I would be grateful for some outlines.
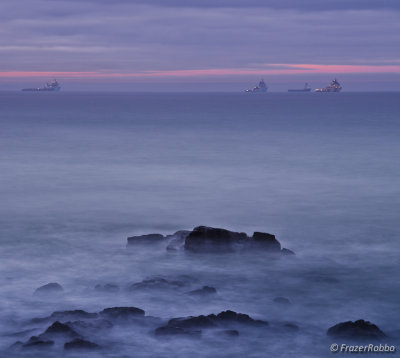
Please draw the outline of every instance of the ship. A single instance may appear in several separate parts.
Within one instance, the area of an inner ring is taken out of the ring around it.
[[[298,89],[288,89],[288,92],[310,92],[311,90],[311,88],[308,83],[305,83],[304,88]]]
[[[339,92],[343,89],[342,88],[340,84],[337,80],[338,79],[334,79],[330,84],[330,85],[324,88],[320,89],[316,89],[315,92]]]
[[[259,82],[259,84],[258,85],[251,89],[246,89],[245,92],[248,93],[266,93],[268,89],[268,87],[263,79]]]
[[[35,88],[27,88],[21,90],[23,91],[39,91],[52,92],[56,92],[61,90],[61,87],[59,83],[55,78],[51,83],[47,83],[43,86],[45,87]]]

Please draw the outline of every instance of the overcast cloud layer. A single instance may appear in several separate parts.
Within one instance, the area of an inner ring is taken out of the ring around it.
[[[344,73],[353,80],[368,80],[392,87],[399,81],[400,57],[400,1],[337,0],[333,1],[262,0],[186,0],[67,0],[1,0],[0,5],[0,80],[2,84],[53,75],[61,77],[66,81],[96,82],[179,81],[249,81],[259,77],[258,73],[283,80],[293,75],[302,77],[321,76],[323,72],[340,75]],[[331,65],[327,68],[321,67],[304,69],[306,76],[298,70],[291,75],[293,64]],[[352,76],[352,67],[358,74]]]

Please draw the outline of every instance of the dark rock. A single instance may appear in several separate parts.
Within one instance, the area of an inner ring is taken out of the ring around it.
[[[132,284],[129,288],[129,290],[133,291],[138,290],[143,290],[164,289],[174,289],[186,286],[187,284],[186,280],[184,279],[169,279],[162,277],[153,277],[144,280],[140,282]]]
[[[82,319],[93,319],[98,317],[98,313],[90,313],[83,310],[69,310],[65,311],[57,311],[53,312],[50,316],[42,318],[36,318],[32,319],[31,323],[39,323],[48,321],[52,321],[56,320],[61,321],[75,320]]]
[[[168,326],[178,327],[183,328],[211,328],[216,326],[212,319],[211,319],[207,316],[202,315],[200,316],[194,316],[183,318],[176,318],[172,319],[168,322]]]
[[[171,326],[167,325],[167,326],[160,327],[155,330],[155,335],[160,336],[183,336],[196,337],[201,336],[201,331],[199,330],[191,330],[180,327]]]
[[[110,308],[107,308],[100,312],[101,316],[107,319],[114,320],[125,320],[133,318],[144,317],[145,313],[143,310],[135,307],[114,307]]]
[[[222,323],[233,322],[243,324],[261,326],[267,326],[268,322],[260,320],[256,320],[247,315],[248,314],[237,313],[233,311],[228,310],[223,312],[222,312],[215,316],[216,315],[209,315],[208,317],[212,319],[217,322]]]
[[[245,233],[241,233],[229,231],[224,229],[207,227],[205,226],[200,226],[195,228],[186,238],[185,243],[185,250],[196,252],[228,252],[233,250],[235,244],[240,244],[249,238],[247,236]]]
[[[386,337],[386,336],[376,325],[364,320],[358,320],[354,322],[350,321],[340,323],[328,329],[327,334],[330,336],[337,338],[360,339],[378,339]]]
[[[83,349],[84,350],[88,350],[99,349],[100,347],[99,345],[89,341],[81,339],[78,338],[70,342],[65,343],[64,345],[64,349],[67,350],[79,350]]]
[[[208,286],[204,286],[200,289],[194,290],[187,292],[188,295],[195,296],[205,296],[212,295],[217,293],[217,290],[213,287]]]
[[[47,328],[45,332],[40,335],[39,337],[47,337],[51,336],[51,337],[59,335],[63,335],[72,337],[76,337],[80,335],[68,325],[63,323],[61,323],[57,321]]]
[[[277,297],[272,300],[276,303],[283,305],[291,305],[291,304],[290,300],[284,297]]]
[[[163,235],[159,234],[148,234],[146,235],[135,236],[129,237],[127,239],[128,243],[128,246],[132,245],[141,244],[151,244],[164,242],[166,239]]]
[[[281,253],[284,255],[295,255],[295,253],[291,250],[284,248],[282,248]]]
[[[253,236],[252,237],[253,245],[257,248],[261,247],[268,250],[269,251],[273,252],[277,252],[281,250],[281,246],[278,240],[276,240],[275,235],[259,232],[254,232]]]
[[[63,289],[61,285],[57,283],[49,283],[40,287],[35,290],[34,294],[44,294],[59,293],[63,291]]]
[[[86,331],[89,330],[95,330],[97,331],[103,329],[109,329],[113,327],[113,324],[109,321],[105,319],[94,319],[96,320],[84,321],[74,321],[66,322],[66,324],[73,328],[73,329]]]
[[[21,346],[24,348],[42,348],[49,347],[54,345],[54,341],[50,340],[41,339],[40,337],[32,336],[26,343]]]
[[[212,328],[236,325],[240,325],[255,326],[259,327],[264,326],[268,326],[268,322],[256,320],[245,314],[233,312],[228,310],[215,315],[215,314],[185,317],[171,319],[166,326],[160,328],[160,332],[169,332],[169,327],[172,332],[183,332],[188,329],[208,329]]]
[[[109,283],[107,284],[103,284],[105,285],[98,284],[95,286],[95,290],[103,292],[110,292],[110,293],[119,291],[119,286],[115,284],[111,284]]]

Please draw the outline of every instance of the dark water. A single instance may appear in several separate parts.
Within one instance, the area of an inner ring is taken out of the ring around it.
[[[95,355],[114,357],[289,357],[332,356],[328,349],[333,340],[326,336],[326,329],[338,322],[363,318],[376,323],[389,337],[388,342],[398,342],[400,335],[398,316],[400,291],[399,273],[400,145],[400,93],[274,94],[251,96],[241,94],[16,93],[2,92],[0,96],[0,211],[1,229],[0,349],[9,357],[20,353],[6,351],[16,339],[8,334],[24,330],[26,320],[62,309],[81,309],[96,311],[112,306],[136,306],[145,310],[146,314],[166,319],[179,316],[215,313],[230,309],[278,324],[286,320],[301,327],[298,333],[244,330],[236,340],[222,340],[207,336],[198,341],[156,339],[150,332],[153,328],[130,326],[101,333],[101,341],[111,348]],[[284,246],[296,251],[297,256],[274,260],[263,256],[191,256],[181,252],[172,254],[161,248],[126,250],[126,236],[154,232],[171,233],[179,229],[191,229],[198,225],[207,225],[248,232],[263,231],[274,233]],[[172,276],[186,274],[219,290],[217,297],[198,301],[176,291],[160,294],[100,293],[92,289],[97,283],[115,282],[123,288],[148,276],[161,274]],[[59,282],[65,288],[64,295],[39,299],[31,294],[37,287],[49,282]],[[293,304],[288,308],[272,303],[275,296],[287,296]],[[55,349],[40,356],[61,356],[62,350]],[[30,333],[17,339],[28,340]]]

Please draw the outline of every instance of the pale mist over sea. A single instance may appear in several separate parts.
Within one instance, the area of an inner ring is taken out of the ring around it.
[[[49,323],[32,323],[32,318],[49,316],[53,311],[80,309],[96,313],[108,307],[131,306],[143,309],[150,318],[145,323],[86,329],[85,338],[102,346],[102,350],[82,355],[65,353],[58,345],[40,349],[40,357],[81,356],[110,357],[332,357],[329,346],[335,341],[325,334],[328,328],[342,321],[365,319],[377,324],[388,337],[386,343],[397,344],[400,340],[399,221],[400,203],[400,93],[269,93],[265,95],[210,93],[34,93],[0,92],[0,99],[0,357],[38,357],[38,351],[8,348],[16,341],[24,342],[45,330]],[[276,259],[263,255],[190,255],[184,251],[170,252],[159,246],[126,248],[127,236],[151,233],[169,234],[181,229],[191,230],[199,224],[246,232],[261,231],[275,234],[283,246],[295,251],[296,255]],[[269,329],[243,328],[237,338],[208,335],[195,339],[179,338],[159,339],[153,331],[171,318],[222,312],[228,309],[270,322]],[[180,290],[129,292],[127,286],[156,275],[172,278],[186,276],[188,288]],[[37,287],[56,281],[65,289],[61,294],[41,296],[32,295]],[[204,285],[215,287],[218,294],[205,298],[190,297],[184,292]],[[118,284],[117,292],[94,290],[96,284]],[[288,298],[292,305],[278,305],[273,299],[280,296]],[[284,321],[297,325],[299,331],[280,329]]]

